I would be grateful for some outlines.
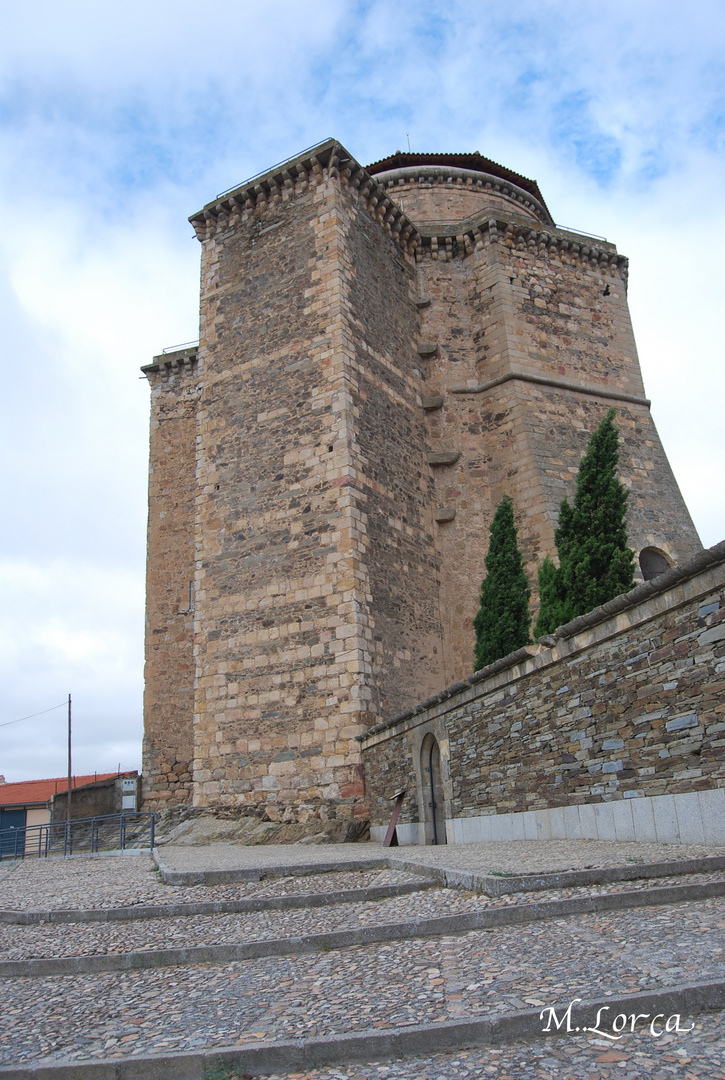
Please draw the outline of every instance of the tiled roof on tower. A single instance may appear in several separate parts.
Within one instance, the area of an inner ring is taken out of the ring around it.
[[[371,176],[396,169],[420,166],[441,165],[467,169],[502,178],[527,191],[545,205],[544,201],[536,181],[529,179],[506,168],[476,152],[472,153],[416,153],[396,151],[397,153],[366,166]]]

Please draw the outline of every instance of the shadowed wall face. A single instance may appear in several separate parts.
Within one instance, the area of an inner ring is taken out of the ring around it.
[[[445,681],[439,590],[440,570],[433,523],[434,482],[427,460],[428,437],[425,414],[420,405],[421,363],[417,348],[419,319],[414,268],[390,237],[358,207],[348,237],[351,268],[348,320],[352,350],[351,379],[354,422],[353,434],[358,485],[365,514],[365,568],[368,581],[372,663],[371,682],[376,716],[387,715],[434,691]]]
[[[196,492],[195,442],[199,391],[196,348],[158,357],[144,370],[151,386],[151,419],[147,553],[143,771],[144,799],[157,808],[189,803],[192,794],[194,662],[193,649],[194,511]]]

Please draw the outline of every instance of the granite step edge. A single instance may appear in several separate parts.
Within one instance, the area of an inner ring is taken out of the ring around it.
[[[441,864],[437,866],[417,861],[415,857],[389,855],[389,867],[432,877],[448,887],[458,887],[482,892],[489,896],[496,897],[515,892],[544,891],[562,888],[681,876],[725,870],[725,855],[711,856],[605,867],[526,874],[512,874],[471,871]]]
[[[272,910],[290,910],[323,907],[346,903],[364,902],[407,895],[434,887],[437,883],[429,878],[420,877],[419,881],[336,891],[327,893],[294,894],[276,897],[252,897],[226,901],[206,901],[174,904],[140,905],[111,908],[67,909],[0,910],[0,924],[26,925],[111,922],[233,913],[253,913]]]
[[[392,941],[411,940],[468,933],[475,930],[492,929],[573,915],[697,901],[725,895],[725,881],[599,895],[540,901],[455,915],[423,919],[413,919],[363,927],[350,927],[326,933],[254,940],[248,942],[131,951],[123,953],[95,954],[24,960],[0,961],[0,978],[17,978],[88,974],[202,964],[222,964],[282,955],[300,955]]]
[[[250,1043],[245,1046],[110,1060],[104,1059],[0,1067],[0,1080],[203,1080],[214,1069],[234,1068],[247,1077],[307,1070],[320,1066],[381,1061],[459,1051],[470,1047],[536,1041],[543,1038],[574,1038],[585,1029],[612,1030],[611,1019],[636,1015],[664,1029],[667,1019],[679,1015],[686,1027],[688,1018],[725,1008],[725,980],[714,980],[628,994],[611,995],[590,1001],[576,999],[489,1018],[435,1022],[431,1024],[330,1035],[319,1038]],[[556,1011],[556,1021],[551,1022],[550,1008]]]

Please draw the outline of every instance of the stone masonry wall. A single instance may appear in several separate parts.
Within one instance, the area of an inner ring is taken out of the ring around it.
[[[468,220],[483,220],[500,215],[530,224],[551,224],[551,220],[544,206],[515,185],[470,169],[429,165],[398,168],[377,175],[384,177],[389,194],[415,224],[423,230],[445,223],[456,223]]]
[[[515,316],[507,321],[509,332],[508,362],[514,370],[565,383],[562,387],[518,379],[516,383],[526,430],[525,440],[538,473],[537,483],[546,501],[538,510],[553,525],[557,518],[560,499],[573,496],[578,466],[589,436],[611,406],[618,410],[617,422],[621,436],[620,476],[631,492],[627,520],[630,543],[636,553],[648,545],[664,550],[671,563],[681,563],[699,551],[699,540],[663,450],[646,402],[626,298],[625,283],[612,262],[592,264],[539,241],[536,251],[511,236],[500,248],[505,278],[509,277],[510,302],[515,305]],[[543,519],[535,532],[546,535]],[[657,503],[668,512],[651,513]],[[567,383],[586,391],[567,389]]]
[[[195,803],[241,806],[271,816],[364,815],[356,736],[380,717],[382,708],[397,707],[441,683],[434,653],[440,637],[435,553],[431,546],[430,488],[416,361],[417,316],[412,259],[374,220],[358,190],[320,167],[270,200],[262,200],[203,243],[201,351],[204,361],[198,449],[195,764]]]
[[[420,821],[420,750],[423,737],[431,730],[440,742],[446,818],[508,813],[725,787],[725,543],[558,630],[552,647],[529,646],[366,735],[362,742],[366,787],[373,825],[384,825],[389,815],[389,796],[404,785],[413,796],[405,802],[401,821]]]
[[[359,206],[347,234],[350,258],[349,323],[354,354],[350,378],[353,408],[357,482],[360,510],[364,510],[365,546],[362,555],[368,581],[372,660],[370,683],[377,717],[395,712],[445,683],[439,591],[440,567],[434,536],[435,489],[426,454],[429,448],[424,411],[420,407],[421,382],[417,349],[420,316],[415,301],[417,295],[414,266]]]
[[[146,808],[161,808],[190,801],[192,788],[194,663],[193,656],[193,596],[189,590],[194,578],[194,504],[196,493],[195,439],[199,390],[196,348],[160,356],[144,369],[150,384],[152,403],[150,445],[146,636],[145,663],[143,771],[144,799]]]
[[[305,814],[343,796],[358,759],[350,740],[360,706],[361,660],[353,646],[355,577],[350,499],[337,481],[346,474],[347,452],[340,431],[346,413],[339,341],[339,267],[334,194],[319,170],[277,201],[261,202],[231,228],[204,242],[202,278],[202,347],[205,365],[199,428],[199,495],[197,505],[197,681],[195,727],[195,804],[266,806],[270,817],[303,804]]]
[[[626,303],[626,262],[613,245],[557,230],[542,202],[515,182],[444,165],[371,174],[333,139],[210,203],[191,219],[202,244],[201,336],[198,352],[157,358],[146,370],[152,389],[144,779],[147,806],[189,801],[296,821],[314,815],[365,816],[357,735],[471,671],[473,627],[493,511],[504,494],[511,494],[532,588],[541,556],[551,551],[560,499],[574,492],[576,472],[589,436],[611,405],[616,406],[622,438],[621,474],[631,490],[628,524],[633,547],[653,547],[678,563],[700,547],[647,410]]]
[[[701,546],[657,435],[644,394],[619,260],[613,245],[603,245],[604,259],[595,264],[555,245],[524,243],[522,231],[492,222],[474,250],[467,251],[460,239],[436,249],[425,244],[417,262],[419,295],[429,301],[421,311],[421,338],[428,350],[420,360],[431,451],[450,456],[435,466],[437,542],[441,565],[441,594],[446,674],[449,679],[462,678],[470,669],[475,615],[493,511],[505,493],[513,498],[521,546],[532,590],[532,609],[537,612],[536,570],[544,554],[555,554],[554,533],[562,498],[574,496],[577,472],[590,435],[613,405],[618,411],[617,423],[621,434],[620,476],[631,492],[627,520],[630,543],[636,553],[650,545],[664,552],[671,564],[689,559]]]
[[[523,220],[538,224],[537,216],[532,213],[527,213],[511,199],[485,188],[477,188],[470,182],[456,185],[446,184],[444,179],[441,184],[406,184],[399,181],[390,193],[409,217],[422,228],[443,222],[453,222],[473,218],[484,212],[490,215],[511,214]]]

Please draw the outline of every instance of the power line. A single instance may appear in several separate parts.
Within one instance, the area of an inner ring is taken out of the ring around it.
[[[65,701],[58,705],[34,714],[12,721],[0,724],[0,727],[10,726],[17,723],[42,715],[63,707],[67,707],[67,702]]]

